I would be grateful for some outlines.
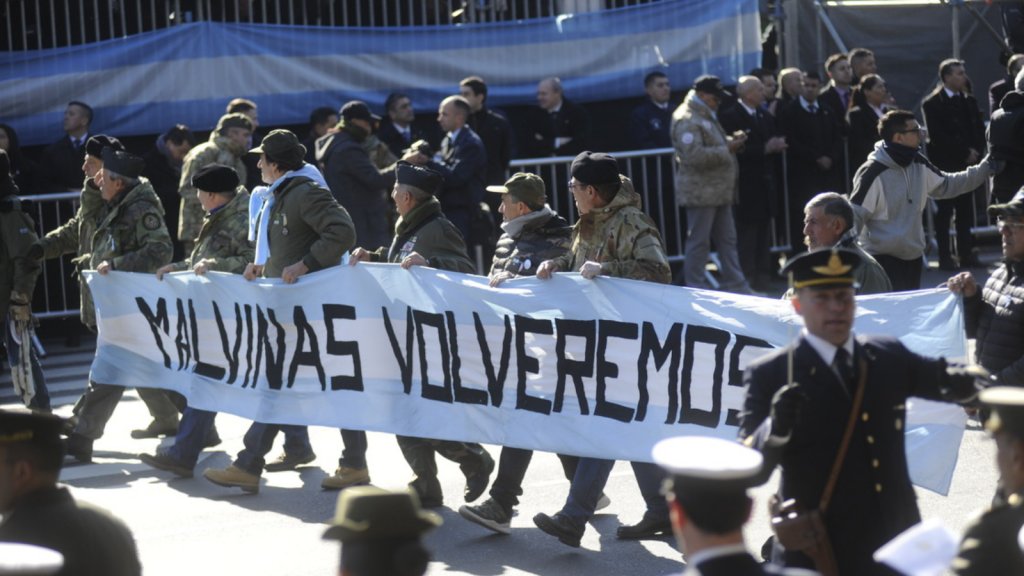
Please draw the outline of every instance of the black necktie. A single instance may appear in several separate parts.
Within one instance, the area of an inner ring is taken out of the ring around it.
[[[844,386],[848,392],[852,392],[855,375],[855,371],[852,357],[845,348],[839,346],[833,360],[832,367],[839,376]]]
[[[810,105],[809,106],[809,112],[812,114],[816,114],[817,109],[816,105],[812,104]]]

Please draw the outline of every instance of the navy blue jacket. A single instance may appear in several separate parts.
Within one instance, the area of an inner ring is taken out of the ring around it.
[[[454,142],[449,142],[447,136],[442,143],[440,152],[443,162],[430,161],[429,166],[443,175],[444,183],[437,197],[446,213],[450,208],[465,209],[477,205],[484,197],[487,167],[487,155],[482,140],[467,124],[459,132]]]
[[[866,387],[863,402],[844,464],[824,517],[841,576],[893,574],[872,560],[872,552],[921,519],[907,466],[904,435],[907,399],[913,396],[941,401],[949,382],[944,360],[923,357],[912,352],[893,337],[857,337],[855,348],[855,363],[865,360],[867,367]],[[834,370],[826,363],[803,336],[794,344],[774,351],[750,364],[745,373],[746,396],[740,424],[740,438],[746,438],[765,455],[764,476],[768,476],[777,463],[782,465],[782,478],[779,489],[782,500],[796,499],[803,509],[817,508],[846,427],[853,401]],[[789,442],[779,447],[769,443],[771,401],[776,391],[790,381],[787,372],[787,355],[793,350],[793,381],[800,383],[806,398]],[[785,552],[786,566],[812,567],[808,558],[800,552]]]

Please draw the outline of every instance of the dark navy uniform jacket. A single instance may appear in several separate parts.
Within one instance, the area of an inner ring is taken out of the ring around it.
[[[895,573],[871,560],[874,551],[921,519],[909,476],[904,439],[907,399],[912,396],[941,401],[948,382],[945,360],[928,358],[913,353],[893,337],[856,337],[855,365],[863,359],[867,365],[866,389],[846,458],[826,513],[825,519],[841,576],[866,576]],[[803,509],[817,508],[842,439],[852,406],[852,397],[836,373],[821,357],[803,335],[796,343],[772,352],[752,363],[745,372],[746,395],[739,433],[765,455],[764,474],[769,476],[776,463],[782,464],[781,499],[796,499]],[[787,384],[787,354],[793,349],[793,381],[799,382],[807,397],[789,442],[779,447],[768,441],[772,397],[778,389]],[[786,566],[812,567],[809,558],[799,552],[785,552]]]

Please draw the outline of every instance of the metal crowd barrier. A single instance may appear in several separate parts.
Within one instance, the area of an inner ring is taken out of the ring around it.
[[[33,312],[39,319],[56,318],[79,315],[78,287],[69,283],[77,283],[77,278],[73,277],[74,266],[70,261],[73,255],[44,261],[33,299]],[[48,231],[56,228],[74,216],[79,204],[80,192],[67,191],[49,194],[21,196],[24,208],[32,217],[36,225],[40,238]]]

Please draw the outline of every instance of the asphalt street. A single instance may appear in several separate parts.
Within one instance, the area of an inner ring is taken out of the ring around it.
[[[340,545],[320,538],[334,512],[337,493],[321,490],[319,481],[334,470],[342,446],[336,430],[316,428],[310,431],[318,458],[313,464],[293,472],[265,473],[260,493],[252,495],[214,485],[201,477],[203,468],[227,466],[240,446],[248,421],[225,414],[217,418],[223,444],[203,454],[194,479],[178,479],[170,473],[151,469],[137,461],[137,453],[154,451],[163,440],[132,440],[128,432],[147,423],[146,409],[133,392],[124,397],[102,439],[96,442],[95,463],[67,466],[61,477],[77,497],[108,509],[128,523],[136,536],[146,575],[215,574],[291,575],[336,574]],[[537,512],[556,513],[569,490],[558,460],[551,454],[537,454],[527,475],[519,508],[509,536],[495,535],[458,517],[464,480],[456,464],[439,459],[440,477],[445,492],[444,525],[429,535],[426,542],[433,553],[429,574],[518,575],[662,575],[681,571],[682,559],[671,539],[629,542],[615,540],[615,530],[620,522],[634,523],[645,509],[628,464],[617,463],[606,490],[613,503],[590,522],[580,549],[569,548],[535,528],[531,519]],[[948,497],[918,489],[918,499],[924,518],[937,518],[957,533],[990,501],[996,481],[993,444],[972,420],[964,434],[958,465]],[[401,489],[412,477],[392,435],[370,433],[369,467],[374,485]],[[769,534],[766,504],[775,480],[755,492],[755,512],[748,526],[748,546],[756,551]],[[932,270],[926,273],[925,286],[936,285],[950,274]],[[68,390],[57,413],[69,416],[74,392]],[[500,447],[487,447],[496,460]],[[12,399],[6,395],[0,402],[9,405]],[[280,438],[272,456],[279,454]]]

